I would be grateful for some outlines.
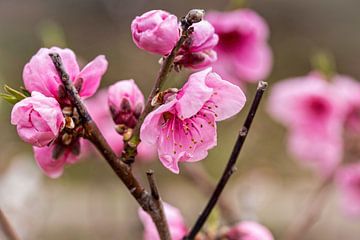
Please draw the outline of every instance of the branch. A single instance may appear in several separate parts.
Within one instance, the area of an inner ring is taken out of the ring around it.
[[[199,164],[201,165],[186,165],[184,166],[186,170],[185,172],[185,176],[196,185],[197,185],[198,189],[203,192],[204,195],[210,195],[215,187],[216,187],[215,183],[204,168],[203,165]],[[223,196],[218,200],[218,202],[219,208],[224,219],[230,224],[237,222],[239,218],[235,212],[231,207],[233,204],[226,200],[229,200]]]
[[[5,215],[1,209],[0,210],[0,227],[2,230],[2,231],[7,238],[9,240],[18,240],[20,239],[17,234],[13,228]]]
[[[65,88],[68,98],[77,109],[84,128],[86,137],[92,142],[114,171],[128,189],[132,195],[143,209],[151,216],[156,226],[166,226],[166,220],[160,214],[159,206],[154,198],[145,190],[134,176],[129,166],[120,160],[111,148],[95,123],[92,119],[79,95],[77,90],[70,79],[62,62],[60,55],[56,53],[51,53],[49,54]],[[161,240],[171,240],[167,237],[168,234],[160,235]],[[166,231],[166,229],[157,229],[160,234]]]
[[[303,239],[304,234],[317,222],[322,212],[327,193],[328,193],[328,189],[331,184],[335,175],[331,174],[323,180],[320,184],[311,195],[305,210],[299,219],[291,224],[284,238],[286,240],[292,240]]]
[[[197,234],[201,229],[208,218],[212,210],[215,206],[219,198],[229,179],[233,173],[236,169],[235,166],[236,162],[245,140],[247,136],[263,94],[267,87],[268,83],[260,81],[258,86],[257,91],[248,114],[243,126],[239,134],[226,167],[213,193],[206,206],[198,218],[196,222],[188,235],[189,236],[184,237],[184,240],[193,240]]]
[[[156,227],[164,232],[158,234],[165,236],[169,239],[171,239],[169,228],[168,223],[167,225],[166,217],[163,205],[157,188],[154,176],[154,171],[152,170],[148,170],[146,174],[147,174],[147,176],[151,191],[151,194],[154,200],[155,200],[155,204],[157,205],[157,211],[159,211],[160,212],[156,215],[162,218],[160,219],[165,219],[165,221],[155,221],[155,224],[162,224]]]
[[[174,61],[177,54],[181,47],[189,37],[193,31],[192,24],[198,21],[201,21],[202,16],[196,20],[193,19],[194,15],[201,11],[202,15],[205,13],[201,10],[196,10],[190,10],[186,17],[182,20],[182,33],[180,38],[171,52],[163,61],[155,83],[149,95],[144,109],[142,113],[139,118],[138,122],[134,129],[133,134],[131,138],[125,145],[124,152],[123,150],[122,160],[131,165],[134,161],[136,154],[136,148],[140,141],[140,128],[143,123],[145,118],[154,108],[151,103],[153,98],[159,93],[165,82],[173,66]]]

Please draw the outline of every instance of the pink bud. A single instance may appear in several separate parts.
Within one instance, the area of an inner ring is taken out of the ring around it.
[[[236,225],[229,230],[226,234],[227,239],[230,240],[272,240],[274,239],[270,231],[266,228],[258,223],[250,221],[245,221]]]
[[[26,89],[30,92],[37,91],[48,97],[53,97],[64,102],[64,90],[59,75],[54,66],[49,54],[54,52],[60,54],[65,69],[69,75],[70,79],[77,86],[80,96],[84,98],[91,96],[94,94],[99,86],[101,78],[107,69],[107,62],[104,56],[99,56],[89,63],[80,71],[80,69],[75,55],[73,51],[69,49],[63,49],[56,47],[49,48],[43,48],[38,51],[25,66],[23,72],[23,78]]]
[[[11,115],[11,122],[13,125],[17,125],[17,131],[20,137],[26,142],[39,147],[45,146],[57,137],[65,122],[59,103],[54,98],[46,97],[42,94],[38,92],[32,92],[32,96],[24,99],[16,104],[13,108]]]
[[[180,240],[186,235],[187,231],[187,229],[183,218],[180,211],[176,208],[167,203],[163,202],[164,209],[166,217],[168,222],[171,238],[173,240]],[[140,208],[138,212],[140,218],[144,226],[144,240],[160,240],[156,227],[151,218],[147,213]]]
[[[65,164],[72,164],[76,163],[79,159],[79,158],[72,154],[71,149],[65,149],[63,153],[56,159],[53,158],[54,150],[55,145],[54,144],[48,147],[47,146],[39,148],[37,147],[33,147],[34,155],[36,161],[38,165],[44,173],[48,176],[52,178],[57,178],[61,176],[63,172]]]
[[[177,57],[176,56],[175,63],[178,65],[195,69],[199,69],[204,68],[210,65],[217,60],[217,53],[212,49],[217,45],[218,41],[218,36],[215,32],[214,27],[207,21],[204,20],[199,22],[192,25],[194,30],[188,39],[180,50]]]
[[[130,80],[123,80],[116,83],[110,86],[108,90],[108,102],[110,109],[111,113],[116,124],[123,124],[128,127],[131,128],[135,127],[138,119],[144,107],[144,98],[142,93],[138,87],[132,79]]]
[[[140,16],[136,17],[133,21],[131,25],[132,36],[135,43],[139,48],[156,54],[165,55],[169,54],[175,45],[178,40],[180,36],[178,21],[176,16],[164,11],[160,10],[153,10],[148,12],[147,12]]]

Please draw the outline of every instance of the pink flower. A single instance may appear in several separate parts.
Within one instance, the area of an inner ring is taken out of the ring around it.
[[[269,32],[268,27],[264,19],[255,12],[249,9],[242,9],[229,12],[210,12],[206,15],[206,19],[214,26],[216,32],[219,36],[219,42],[215,49],[218,55],[218,60],[213,66],[215,71],[222,75],[222,74],[233,77],[229,81],[236,83],[240,81],[255,82],[263,79],[267,77],[272,67],[272,54],[267,42]]]
[[[180,37],[180,32],[177,17],[165,11],[161,10],[154,10],[147,12],[140,16],[138,16],[133,20],[131,25],[132,37],[134,42],[139,48],[156,54],[165,55],[169,54],[173,48]]]
[[[122,152],[124,144],[123,143],[123,137],[116,132],[114,124],[108,106],[108,94],[109,90],[100,90],[96,95],[90,98],[85,100],[86,106],[91,116],[95,123],[96,123],[113,150],[118,154]],[[155,145],[151,145],[141,141],[137,149],[137,159],[143,162],[151,161],[155,158],[156,150]],[[86,142],[82,147],[82,152],[84,157],[89,154],[91,149],[90,144]],[[92,150],[95,151],[95,149]]]
[[[187,228],[185,224],[184,220],[179,210],[171,205],[164,202],[163,201],[163,205],[166,217],[168,222],[171,238],[173,240],[180,240],[185,236],[187,232]],[[160,240],[156,227],[151,218],[147,213],[140,208],[139,209],[138,214],[144,226],[144,235],[143,239],[146,240]]]
[[[336,175],[336,182],[341,192],[342,205],[344,210],[348,215],[353,216],[360,216],[360,163],[355,163],[341,168]]]
[[[58,135],[64,124],[64,118],[58,102],[54,98],[46,97],[42,94],[34,91],[31,97],[28,97],[19,102],[13,107],[11,115],[11,123],[17,126],[17,131],[20,137],[26,142],[39,147],[45,146],[55,139]]]
[[[39,148],[37,147],[33,147],[33,148],[35,159],[38,165],[46,175],[52,178],[57,178],[61,176],[64,170],[64,166],[67,164],[72,164],[76,163],[79,159],[74,155],[72,154],[71,149],[65,149],[65,152],[59,157],[57,159],[53,158],[53,153],[55,145],[50,145],[52,146]]]
[[[260,224],[255,222],[249,221],[244,221],[231,228],[227,233],[226,236],[228,240],[272,240],[274,239],[271,233],[267,228]]]
[[[168,98],[165,104],[152,112],[147,116],[141,128],[141,140],[150,144],[156,144],[160,161],[167,168],[175,173],[179,173],[178,162],[192,162],[204,159],[208,155],[208,150],[216,146],[217,141],[216,126],[216,121],[221,121],[234,115],[240,111],[244,105],[246,100],[242,90],[238,87],[224,80],[209,68],[200,72],[195,73],[190,76],[188,81],[178,93]]]
[[[48,53],[56,52],[61,56],[65,69],[69,75],[71,80],[77,85],[80,96],[84,98],[92,96],[96,91],[99,86],[101,78],[106,71],[108,63],[103,55],[97,57],[80,71],[74,52],[69,49],[62,49],[55,47],[49,48],[42,48],[31,58],[30,62],[25,65],[23,73],[23,78],[26,89],[31,92],[36,91],[40,92],[48,97],[53,97],[60,101],[64,96],[64,91],[60,89],[62,86],[61,80]]]
[[[297,158],[301,163],[314,169],[323,176],[331,173],[342,159],[343,144],[342,139],[342,122],[343,117],[341,105],[333,86],[318,73],[313,73],[306,76],[286,80],[274,85],[269,99],[268,110],[272,117],[286,126],[289,131],[289,152]]]
[[[116,124],[123,124],[130,128],[134,128],[137,123],[139,117],[144,107],[144,97],[142,93],[138,87],[132,79],[130,80],[125,80],[119,81],[109,87],[108,92],[108,102],[113,119]]]
[[[199,22],[192,25],[194,30],[187,42],[183,46],[180,50],[176,58],[175,63],[181,65],[185,67],[190,67],[194,69],[198,69],[206,67],[210,65],[217,60],[217,54],[213,49],[217,44],[219,39],[217,35],[213,26],[207,21],[204,20]]]

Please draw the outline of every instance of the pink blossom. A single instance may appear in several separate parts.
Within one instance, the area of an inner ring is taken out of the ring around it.
[[[133,20],[131,25],[132,37],[134,42],[139,48],[156,54],[165,55],[169,54],[173,48],[180,37],[180,32],[177,17],[165,11],[161,10],[154,10],[147,12],[140,16],[138,16]]]
[[[311,167],[321,174],[324,175],[330,174],[342,159],[342,112],[340,102],[336,95],[333,86],[318,73],[312,73],[306,76],[294,78],[282,81],[274,85],[269,99],[268,110],[272,117],[286,126],[289,131],[289,152],[293,155],[303,164]]]
[[[47,146],[39,148],[37,147],[33,147],[33,148],[35,159],[38,165],[44,173],[48,176],[52,178],[57,178],[61,176],[64,170],[64,166],[67,164],[72,164],[76,163],[79,159],[74,155],[72,154],[71,149],[65,149],[64,153],[56,159],[53,158],[53,153],[55,145],[54,144],[48,147]]]
[[[238,224],[233,227],[227,232],[226,236],[228,240],[273,240],[274,238],[271,233],[267,228],[260,224],[255,222],[249,221],[245,221]]]
[[[31,96],[24,99],[19,102],[13,107],[11,115],[11,123],[17,126],[17,131],[20,137],[26,142],[39,147],[45,146],[55,139],[58,135],[64,124],[64,118],[58,102],[53,98],[44,96],[43,94],[34,91]]]
[[[93,61],[89,63],[80,71],[80,69],[75,55],[73,51],[69,49],[61,49],[57,47],[49,48],[42,48],[31,58],[30,62],[25,65],[23,73],[23,78],[26,89],[31,92],[36,91],[40,92],[48,97],[53,97],[60,101],[64,97],[62,91],[58,89],[62,84],[59,76],[48,53],[57,52],[61,57],[65,68],[70,77],[71,81],[75,83],[79,89],[79,93],[81,97],[86,98],[92,96],[96,91],[99,86],[101,78],[106,71],[108,63],[103,55],[96,57]]]
[[[130,80],[125,80],[119,81],[109,87],[108,92],[108,102],[115,124],[123,124],[130,128],[134,128],[140,115],[143,110],[144,106],[144,97],[142,93],[138,87],[132,79]]]
[[[171,238],[173,240],[180,240],[185,236],[187,232],[187,228],[186,226],[183,218],[180,211],[176,208],[167,203],[163,202],[163,205],[166,217],[168,222]],[[156,227],[151,218],[147,213],[140,208],[139,209],[138,214],[144,226],[144,235],[143,239],[146,240],[160,240]]]
[[[121,154],[124,145],[122,136],[116,132],[114,124],[108,106],[108,90],[100,90],[96,95],[90,98],[85,100],[86,106],[92,118],[99,128],[103,134],[105,138],[112,148],[117,154]],[[141,141],[137,149],[137,159],[143,162],[151,161],[155,158],[156,150],[155,145],[151,145]],[[89,154],[91,149],[90,144],[86,142],[82,147],[82,153],[84,157]]]
[[[218,55],[218,60],[213,66],[215,71],[222,75],[232,77],[227,80],[238,84],[241,81],[254,82],[262,80],[268,76],[272,66],[272,54],[267,42],[269,32],[268,27],[264,19],[255,12],[249,9],[242,9],[229,12],[210,12],[206,15],[206,19],[214,26],[216,32],[219,36],[219,42],[215,49]]]
[[[344,210],[348,215],[353,216],[360,216],[360,163],[356,163],[354,164],[347,165],[338,170],[336,176],[336,182],[340,190],[341,194],[342,205]]]
[[[240,111],[244,105],[246,100],[244,94],[240,88],[224,80],[210,68],[193,74],[192,74],[187,82],[177,94],[167,99],[166,103],[161,106],[149,114],[146,118],[141,128],[141,140],[150,144],[157,144],[159,158],[164,166],[175,173],[179,173],[178,162],[192,162],[204,159],[207,155],[209,149],[213,148],[217,144],[216,121],[221,121],[234,115]]]
[[[217,35],[213,26],[207,21],[204,20],[199,22],[192,25],[194,30],[187,41],[180,50],[176,58],[175,63],[186,67],[190,67],[194,69],[199,69],[207,67],[217,60],[217,54],[213,49],[217,44],[219,39]]]

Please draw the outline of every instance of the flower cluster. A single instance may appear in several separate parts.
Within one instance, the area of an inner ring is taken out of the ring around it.
[[[303,164],[310,167],[323,176],[329,176],[335,174],[340,187],[344,193],[345,202],[353,204],[343,205],[351,212],[360,214],[360,187],[360,173],[356,165],[360,165],[360,152],[357,146],[360,140],[359,136],[360,110],[360,84],[348,76],[336,75],[329,79],[317,72],[312,72],[309,75],[286,80],[279,83],[274,86],[269,101],[269,111],[272,116],[287,127],[289,134],[288,146],[289,152],[293,155]],[[345,164],[349,162],[358,162],[342,168],[341,163]]]
[[[17,130],[19,135],[24,141],[33,145],[36,160],[40,168],[49,176],[54,178],[61,175],[65,164],[77,163],[81,145],[80,138],[83,134],[83,130],[79,116],[76,109],[70,102],[58,73],[49,55],[51,53],[58,53],[61,57],[71,80],[77,88],[82,99],[86,99],[95,93],[100,83],[101,78],[107,69],[107,62],[104,56],[99,56],[89,63],[80,71],[75,55],[70,49],[62,49],[55,47],[49,49],[43,48],[38,51],[24,67],[23,75],[23,79],[26,90],[31,93],[31,97],[26,98],[16,104],[12,110],[11,119],[11,123],[17,126]]]

